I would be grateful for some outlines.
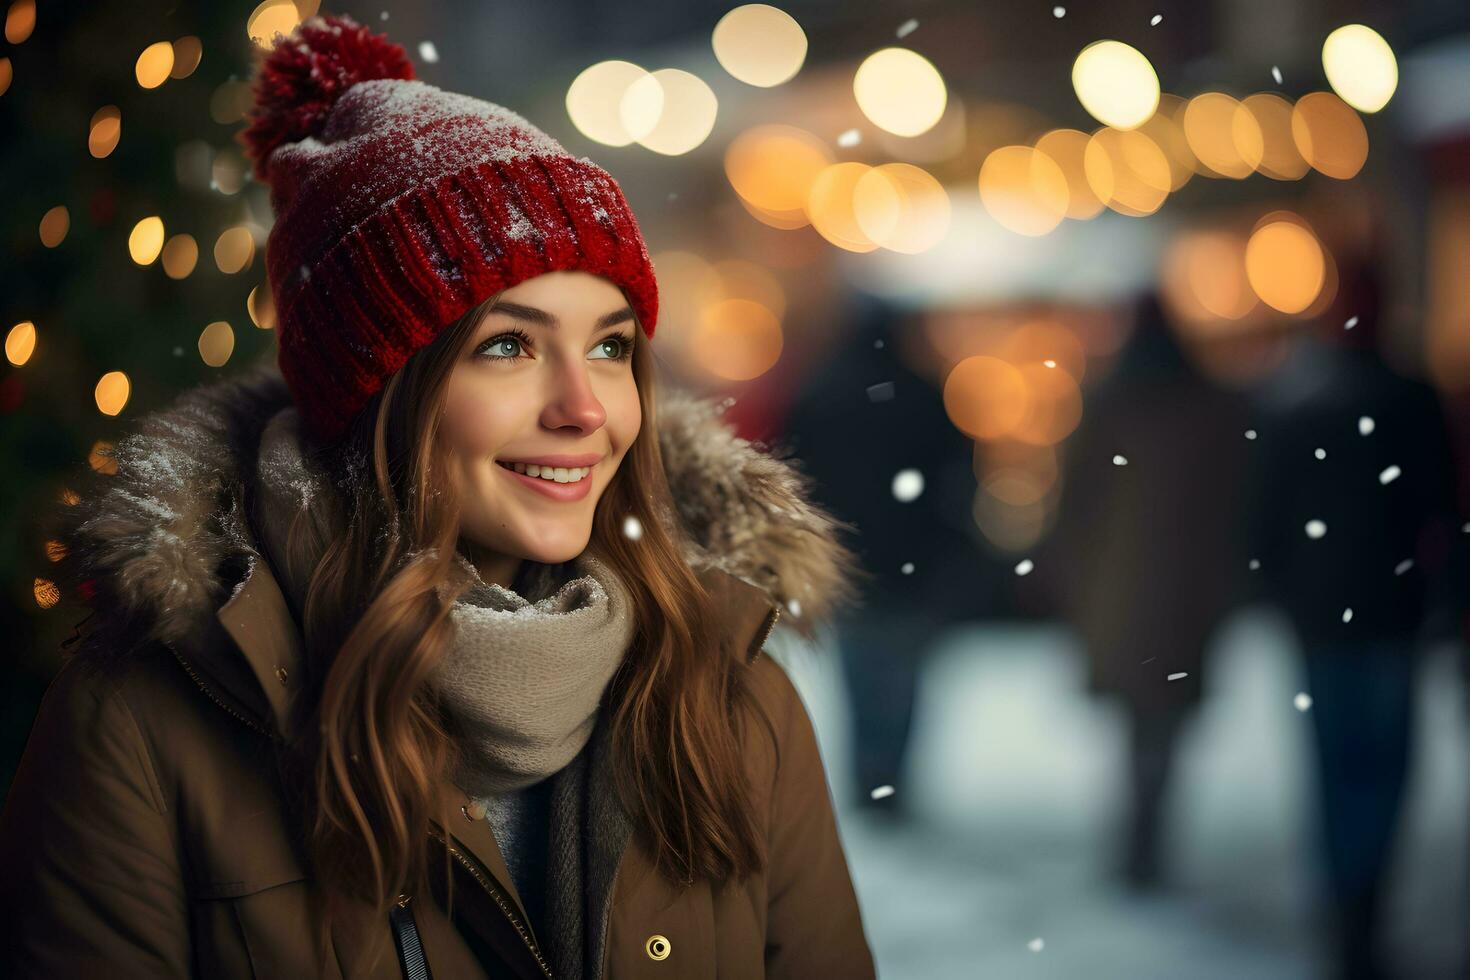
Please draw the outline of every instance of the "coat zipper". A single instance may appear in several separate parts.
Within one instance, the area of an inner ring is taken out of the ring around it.
[[[511,904],[504,898],[499,887],[490,880],[456,847],[449,843],[447,839],[439,834],[431,831],[431,835],[447,848],[449,852],[491,896],[515,928],[525,944],[536,960],[547,980],[553,980],[553,975],[541,952],[528,931],[522,923]]]
[[[780,605],[774,605],[764,624],[764,631],[761,635],[760,639],[755,645],[755,653],[750,656],[749,662],[754,662],[759,656],[767,640],[781,616],[781,609]]]
[[[182,667],[206,696],[229,714],[249,727],[275,741],[279,741],[279,737],[274,733],[250,719],[228,704],[211,689],[182,654],[171,645],[166,644]]]

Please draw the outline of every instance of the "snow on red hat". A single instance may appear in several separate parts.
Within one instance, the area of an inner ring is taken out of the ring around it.
[[[268,182],[275,221],[266,246],[267,269],[279,325],[279,363],[298,410],[318,441],[333,442],[385,381],[444,328],[492,294],[548,271],[581,270],[603,275],[621,287],[648,338],[653,336],[658,307],[657,284],[639,226],[615,179],[589,159],[572,157],[558,142],[509,109],[417,81],[403,49],[343,14],[307,19],[268,53],[256,76],[250,125],[238,135],[260,180]]]

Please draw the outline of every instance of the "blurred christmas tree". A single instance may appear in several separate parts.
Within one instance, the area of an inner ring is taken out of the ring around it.
[[[247,109],[258,42],[316,12],[313,1],[269,0],[259,5],[209,2],[59,3],[13,0],[5,11],[5,46],[0,52],[0,178],[9,195],[4,213],[3,317],[7,356],[0,382],[0,439],[11,474],[0,510],[0,566],[4,573],[4,624],[10,682],[0,712],[0,787],[7,786],[44,684],[59,664],[59,644],[86,613],[82,603],[53,586],[49,567],[59,545],[46,541],[46,518],[80,465],[108,466],[99,450],[128,430],[138,418],[174,399],[179,391],[273,354],[273,315],[265,282],[264,245],[271,218],[267,189],[253,182],[235,137]]]

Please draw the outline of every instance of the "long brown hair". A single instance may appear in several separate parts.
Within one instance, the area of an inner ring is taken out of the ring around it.
[[[336,445],[306,448],[331,475],[338,491],[299,514],[290,529],[287,560],[314,555],[302,618],[308,673],[293,729],[301,735],[288,754],[307,856],[326,901],[321,942],[344,903],[368,901],[382,914],[399,895],[416,893],[428,883],[431,819],[449,826],[438,800],[438,784],[457,762],[455,742],[428,680],[452,639],[451,605],[469,583],[455,556],[459,543],[458,507],[441,461],[438,434],[451,372],[498,293],[465,314],[397,370]],[[643,413],[642,427],[595,510],[590,544],[629,586],[637,624],[632,643],[607,693],[617,791],[662,874],[674,883],[739,878],[762,868],[765,859],[742,765],[742,706],[755,706],[703,585],[682,557],[657,431],[653,354],[641,329],[635,329],[632,367]],[[643,526],[636,540],[622,532],[630,515]]]

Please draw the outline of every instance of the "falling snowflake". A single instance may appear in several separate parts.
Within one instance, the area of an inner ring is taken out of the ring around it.
[[[1030,559],[1024,559],[1015,566],[1016,574],[1024,576],[1030,573],[1034,568],[1034,562]]]
[[[1396,479],[1401,475],[1401,470],[1399,466],[1395,465],[1390,465],[1379,474],[1379,480],[1381,485],[1386,485]]]
[[[641,538],[643,531],[640,520],[634,515],[630,515],[624,519],[622,530],[625,537],[630,540],[638,540]]]
[[[874,349],[882,349],[885,345],[884,339],[878,339],[874,341]]]
[[[792,617],[800,619],[802,607],[799,599],[793,597],[787,601],[786,606]]]
[[[1054,368],[1057,366],[1057,362],[1052,359],[1047,359],[1043,361],[1043,362],[1046,367],[1050,368]]]
[[[437,63],[439,59],[437,50],[433,42],[429,41],[422,41],[419,46],[419,52],[421,59],[427,63]]]
[[[894,795],[895,791],[894,786],[887,784],[874,787],[870,792],[871,799],[876,800],[885,798]]]
[[[1261,565],[1259,559],[1252,558],[1248,564],[1248,568],[1253,571],[1260,569]]]
[[[1358,324],[1360,318],[1356,315],[1354,315],[1345,320],[1344,329],[1351,330]]]
[[[1394,569],[1394,573],[1397,577],[1402,575],[1412,568],[1414,563],[1412,559],[1405,559],[1397,564]]]
[[[1271,71],[1272,78],[1278,85],[1283,83],[1283,76],[1278,66],[1273,65]]]
[[[883,382],[868,386],[866,390],[869,400],[874,403],[889,401],[893,399],[895,394],[894,382]]]
[[[851,128],[841,133],[837,138],[837,144],[841,147],[848,148],[859,145],[861,141],[861,133],[859,129],[855,128]]]
[[[1028,948],[1034,953],[1040,953],[1044,948],[1044,940],[1039,937],[1031,939],[1028,943]]]
[[[1053,18],[1061,19],[1065,16],[1066,10],[1064,6],[1054,6],[1052,9]]]
[[[380,20],[385,21],[389,20],[389,12],[385,10],[380,13]]]
[[[1150,26],[1157,26],[1161,23],[1163,18],[1161,14],[1155,14],[1150,21]]]
[[[891,487],[893,496],[901,502],[910,502],[918,498],[924,490],[924,476],[919,470],[910,468],[901,471],[894,476]]]
[[[1352,621],[1353,615],[1353,610],[1349,607],[1344,609],[1342,616],[1342,622],[1346,624]]]
[[[906,562],[901,565],[901,573],[905,575],[909,575],[913,573],[915,567],[913,562]]]
[[[1307,711],[1312,705],[1313,701],[1310,695],[1304,692],[1300,692],[1294,698],[1294,705],[1298,711],[1303,712]]]
[[[1127,458],[1120,454],[1116,454],[1112,457],[1112,461],[1115,466],[1124,466],[1128,464]]]
[[[1325,449],[1321,448],[1317,448],[1314,452],[1315,457],[1319,460],[1325,460],[1327,454]]]
[[[1185,678],[1188,676],[1188,672],[1176,672],[1168,675],[1167,680],[1171,682]]]
[[[1255,440],[1257,437],[1257,433],[1255,429],[1249,429],[1244,432],[1245,437],[1249,440]]]
[[[896,31],[896,37],[903,38],[914,31],[918,27],[919,23],[917,19],[911,18],[900,25]]]
[[[1358,429],[1361,435],[1366,436],[1371,434],[1375,428],[1375,422],[1373,418],[1369,416],[1361,416],[1358,421]]]
[[[1322,521],[1318,519],[1312,519],[1307,522],[1305,526],[1305,530],[1308,537],[1314,539],[1319,539],[1323,537],[1327,530],[1326,524]]]

